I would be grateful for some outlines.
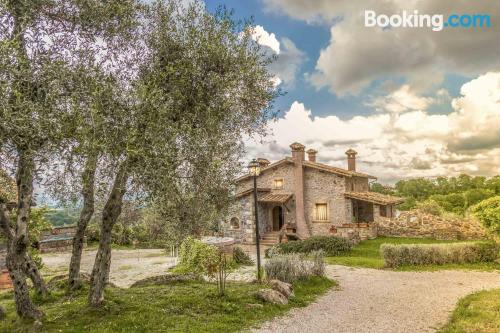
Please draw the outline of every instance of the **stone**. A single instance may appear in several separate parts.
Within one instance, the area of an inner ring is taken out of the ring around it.
[[[285,297],[289,298],[294,296],[293,288],[291,284],[274,279],[269,281],[269,285],[275,290],[279,292],[285,296]]]
[[[279,304],[284,305],[288,304],[288,299],[284,295],[277,291],[273,289],[262,289],[257,292],[257,298],[262,300],[268,303],[275,304]]]

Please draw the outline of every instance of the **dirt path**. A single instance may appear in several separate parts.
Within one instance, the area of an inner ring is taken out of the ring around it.
[[[152,276],[166,274],[168,268],[175,264],[175,259],[167,256],[163,249],[114,250],[112,252],[110,276],[110,281],[120,287],[128,287],[136,281]],[[67,274],[71,254],[68,251],[63,253],[51,253],[43,254],[42,257],[45,267],[41,270],[43,274],[49,276],[63,274]],[[81,272],[91,273],[96,252],[95,250],[84,250],[82,257]]]
[[[475,291],[500,287],[500,273],[467,271],[409,272],[399,272],[338,266],[329,266],[328,275],[340,282],[340,290],[333,290],[305,308],[293,310],[284,316],[266,323],[254,332],[371,332],[433,332],[438,328],[445,324],[458,299]]]

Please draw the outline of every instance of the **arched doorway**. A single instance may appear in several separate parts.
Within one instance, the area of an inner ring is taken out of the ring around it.
[[[273,231],[279,231],[283,227],[284,221],[283,210],[281,206],[275,206],[272,211],[272,219],[273,223],[272,228]]]

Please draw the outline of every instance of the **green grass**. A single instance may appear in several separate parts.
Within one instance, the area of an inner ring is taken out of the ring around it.
[[[439,330],[440,333],[477,332],[486,333],[493,333],[500,332],[500,289],[493,289],[495,290],[483,291],[469,295],[460,300],[456,308],[453,313],[449,322],[446,326]]]
[[[328,264],[335,264],[356,267],[360,267],[380,269],[384,268],[384,261],[380,254],[380,246],[385,243],[396,244],[424,244],[447,243],[460,242],[458,241],[452,241],[428,239],[416,238],[377,237],[376,239],[363,241],[356,245],[347,253],[340,256],[330,257],[326,257],[325,260]],[[466,264],[460,265],[456,264],[436,265],[414,266],[405,266],[397,268],[398,271],[430,271],[447,269],[483,270],[488,271],[500,269],[500,264],[496,263],[476,263],[472,264]]]
[[[106,289],[106,303],[101,309],[90,309],[86,304],[86,290],[82,290],[80,294],[75,297],[66,296],[63,292],[53,294],[49,300],[38,303],[46,315],[40,332],[164,332],[233,332],[248,328],[286,312],[291,308],[305,306],[336,284],[327,278],[315,277],[310,280],[294,284],[296,297],[290,300],[289,305],[278,305],[264,304],[255,298],[255,292],[265,286],[255,284],[227,283],[227,296],[221,297],[217,296],[217,289],[215,284],[203,282],[194,282],[174,283],[162,286],[151,286],[125,289],[111,288]],[[0,332],[12,332],[29,330],[31,323],[17,319],[11,293],[0,297],[0,304],[4,305],[9,313],[7,319],[0,323]],[[247,309],[246,304],[263,304],[262,308]]]

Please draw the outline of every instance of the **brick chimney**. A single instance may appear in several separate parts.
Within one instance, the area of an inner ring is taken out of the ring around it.
[[[313,149],[309,149],[308,151],[307,149],[308,159],[311,162],[316,162],[316,157],[317,151]]]
[[[305,152],[304,154],[305,148],[305,146],[297,142],[290,144],[290,148],[292,149],[292,158],[296,161],[300,161],[300,162],[304,161],[305,157]]]
[[[261,168],[263,168],[267,167],[270,163],[270,161],[264,158],[257,158],[257,162],[258,162]]]
[[[357,152],[352,149],[350,149],[345,152],[346,156],[347,154],[348,170],[351,171],[356,171],[356,158]]]
[[[305,146],[296,142],[290,145],[292,151],[292,158],[294,161],[294,176],[295,180],[294,185],[295,207],[296,215],[296,222],[297,236],[301,239],[308,238],[311,234],[305,218],[304,199],[304,177],[303,162],[305,158]]]

